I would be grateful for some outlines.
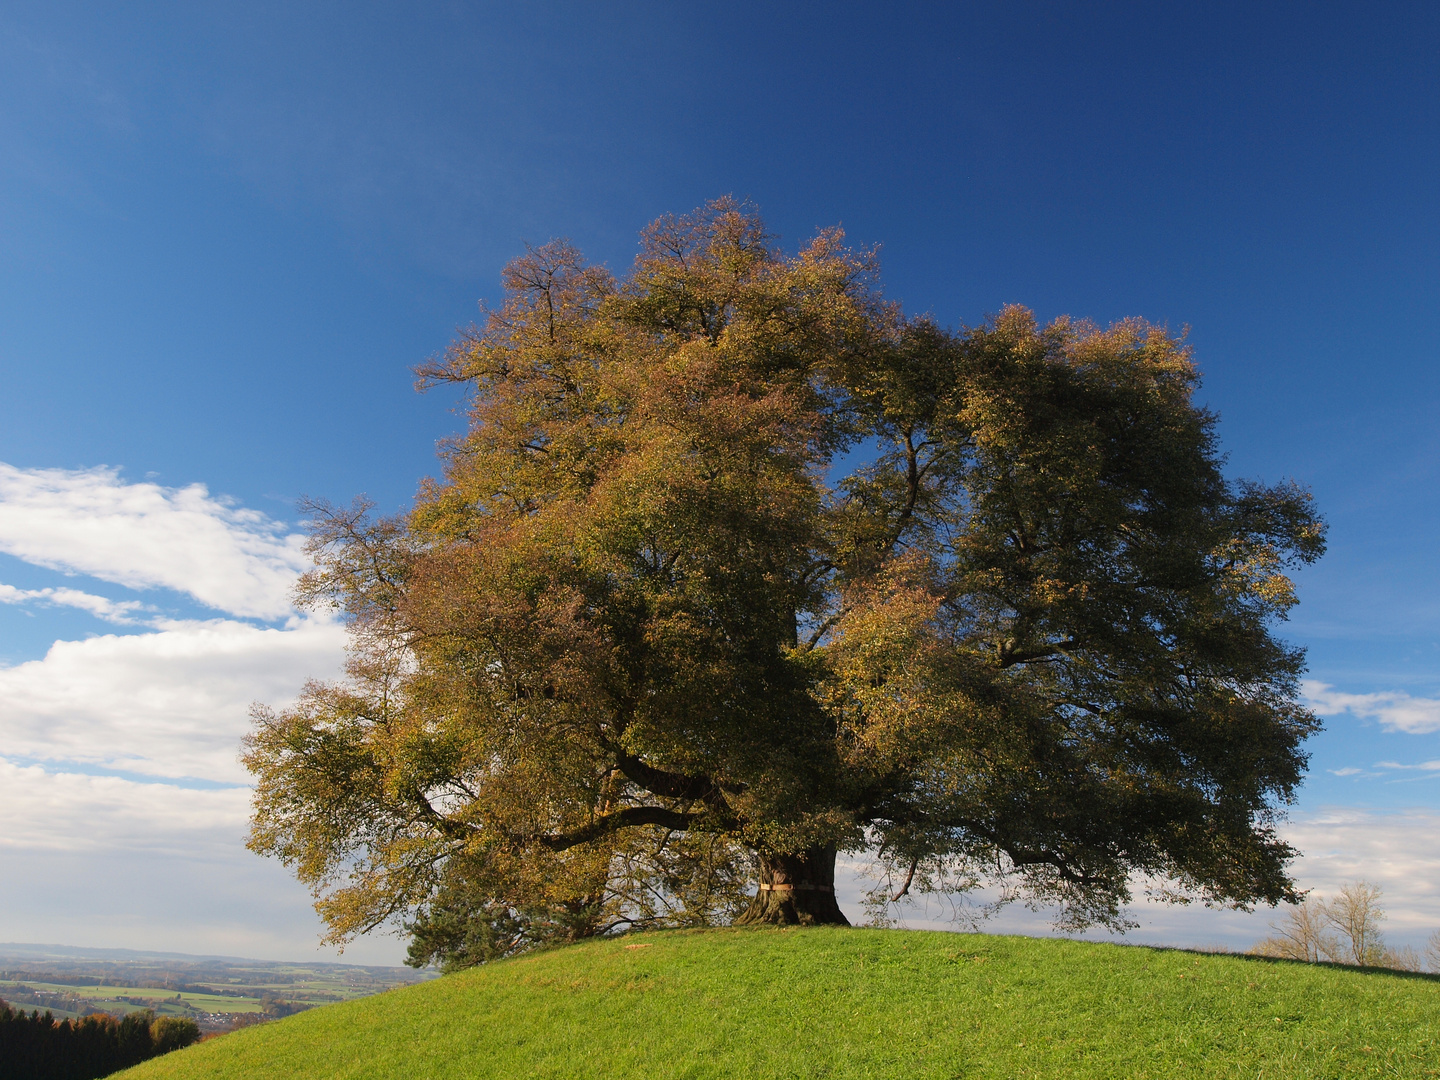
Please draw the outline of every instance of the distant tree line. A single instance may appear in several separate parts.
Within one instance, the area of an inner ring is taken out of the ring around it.
[[[91,1002],[71,990],[47,990],[21,983],[0,983],[0,1000],[4,1000],[13,1007],[25,1008],[25,1007],[81,1013],[86,1011]]]
[[[56,1020],[50,1012],[15,1010],[0,1001],[0,1060],[6,1080],[94,1080],[198,1041],[201,1032],[194,1021],[177,1017],[158,1017],[148,1010],[130,1013],[122,1019],[101,1013],[72,1020]]]

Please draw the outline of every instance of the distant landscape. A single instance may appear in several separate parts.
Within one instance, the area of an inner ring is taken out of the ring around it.
[[[216,1033],[290,1015],[320,1005],[349,1000],[432,979],[435,975],[406,968],[324,963],[282,963],[239,958],[0,942],[0,998],[17,1009],[47,1011],[60,1020],[104,1012],[118,1016],[148,1008],[160,1016],[180,1016],[194,1020],[204,1033]]]

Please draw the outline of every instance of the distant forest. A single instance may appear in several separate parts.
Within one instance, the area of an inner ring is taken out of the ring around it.
[[[194,1021],[180,1017],[159,1017],[147,1010],[133,1012],[121,1018],[102,1013],[71,1020],[57,1020],[49,1013],[18,1011],[0,1002],[0,1056],[7,1080],[95,1080],[159,1055],[192,1044],[200,1039],[200,1029]]]

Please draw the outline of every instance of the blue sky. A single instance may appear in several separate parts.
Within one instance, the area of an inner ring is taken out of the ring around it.
[[[1329,714],[1295,821],[1302,881],[1327,890],[1345,876],[1370,876],[1388,889],[1397,941],[1440,920],[1440,593],[1434,551],[1440,508],[1435,410],[1440,396],[1440,9],[1424,4],[789,4],[71,5],[53,1],[0,8],[0,446],[0,758],[12,774],[5,813],[35,822],[33,842],[0,849],[0,939],[294,955],[313,948],[314,923],[298,886],[239,847],[245,789],[232,756],[247,704],[334,669],[337,633],[288,611],[282,586],[295,571],[293,499],[367,492],[388,510],[403,507],[457,419],[446,394],[414,395],[408,367],[443,349],[523,244],[566,235],[596,260],[623,270],[647,221],[727,192],[753,200],[788,245],[839,222],[857,245],[879,245],[888,294],[951,325],[976,322],[1009,301],[1104,322],[1134,313],[1190,332],[1233,475],[1308,483],[1332,526],[1330,555],[1300,578],[1301,605],[1284,632],[1310,649],[1314,701]],[[1202,943],[1255,928],[1202,912],[1155,924],[1154,933]],[[197,897],[212,915],[177,921],[154,913],[157,882]],[[116,874],[114,903],[88,911],[72,885]],[[365,959],[400,955],[385,938],[351,950]]]

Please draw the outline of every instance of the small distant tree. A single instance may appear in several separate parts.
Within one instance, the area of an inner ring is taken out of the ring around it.
[[[1419,950],[1407,945],[1396,948],[1386,948],[1380,966],[1400,971],[1417,972],[1422,972],[1426,970],[1426,962]]]
[[[1429,969],[1433,972],[1440,973],[1440,930],[1435,930],[1428,939],[1425,950],[1425,956]]]
[[[1364,966],[1382,964],[1386,951],[1379,925],[1387,917],[1380,905],[1382,889],[1361,879],[1344,885],[1336,896],[1324,905],[1325,917],[1340,936],[1342,947],[1342,962]]]
[[[1387,950],[1379,925],[1387,918],[1380,902],[1383,892],[1380,887],[1363,880],[1357,880],[1344,885],[1332,899],[1308,898],[1291,908],[1283,924],[1270,924],[1275,935],[1258,943],[1252,951],[1257,954],[1313,962],[1324,961],[1363,966],[1386,966],[1406,970],[1419,970],[1420,958],[1414,949]]]
[[[1278,925],[1270,924],[1274,935],[1259,942],[1251,952],[1260,955],[1311,962],[1338,961],[1342,947],[1331,931],[1331,925],[1324,903],[1317,899],[1306,898],[1289,910],[1284,921]]]

